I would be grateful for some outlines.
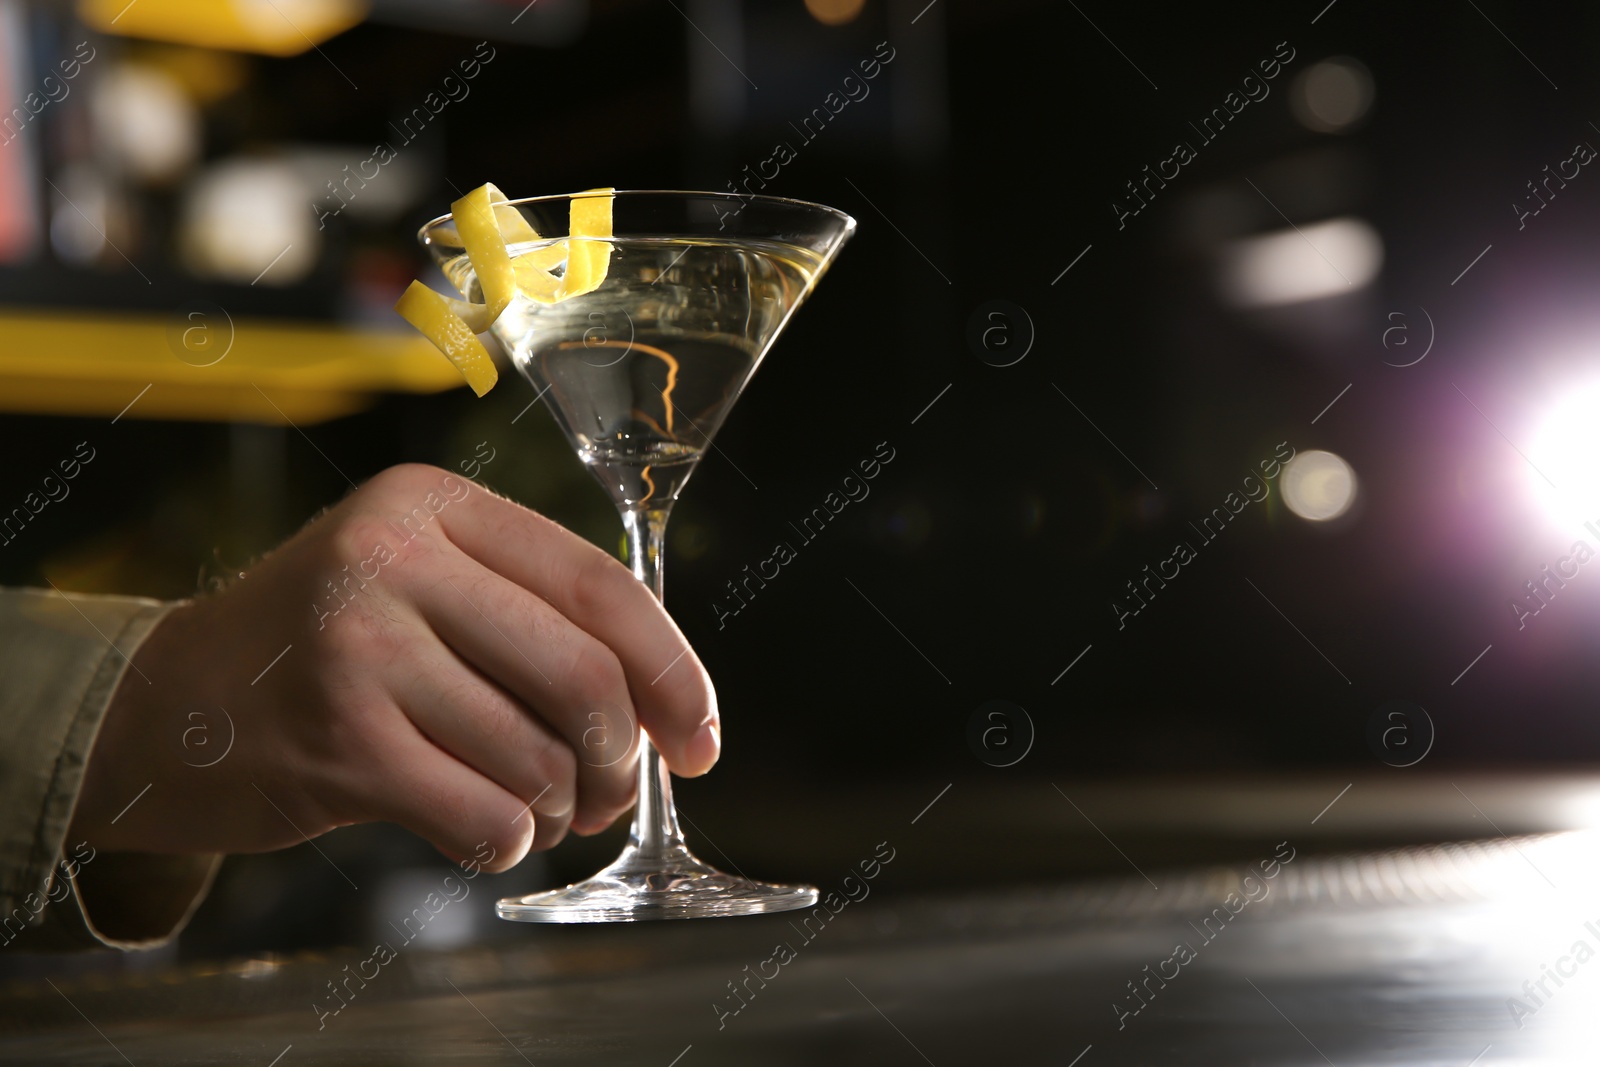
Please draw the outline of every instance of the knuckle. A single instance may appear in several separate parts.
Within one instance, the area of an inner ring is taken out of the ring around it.
[[[585,799],[606,818],[613,819],[632,806],[637,786],[637,775],[633,773],[633,764],[624,761],[596,775],[594,785],[585,788]]]
[[[560,740],[550,738],[541,745],[530,762],[536,781],[529,783],[534,792],[526,799],[531,803],[540,792],[547,788],[558,797],[569,797],[573,795],[577,776],[577,759],[571,748]]]
[[[422,486],[436,484],[445,472],[439,468],[422,463],[402,463],[385,469],[368,481],[364,487],[369,493],[385,497],[396,494],[409,496]]]
[[[641,587],[634,575],[621,563],[597,549],[576,569],[571,583],[570,598],[575,611],[584,617],[595,617],[615,610],[622,599]]]
[[[492,750],[496,752],[516,752],[527,745],[528,732],[523,722],[519,721],[517,712],[506,706],[502,700],[485,694],[475,685],[464,683],[460,687],[460,694],[453,699],[457,706],[472,710]]]
[[[466,671],[452,671],[444,678],[429,684],[429,675],[435,669],[418,664],[411,667],[407,673],[406,691],[425,692],[436,686],[444,706],[456,709],[475,731],[484,731],[495,750],[502,750],[520,743],[524,739],[515,732],[514,715],[506,705],[506,698]]]
[[[590,701],[583,706],[582,734],[575,749],[585,766],[603,771],[621,764],[635,753],[638,737],[636,718],[627,710],[608,701]]]
[[[371,544],[382,540],[394,555],[405,555],[432,548],[439,537],[436,518],[445,505],[450,475],[441,469],[421,464],[406,464],[383,471],[367,484],[371,491],[346,521],[346,525],[361,522],[370,539],[358,547],[370,548]]]
[[[580,641],[574,652],[570,670],[573,687],[583,697],[590,700],[626,692],[626,683],[620,659],[609,647],[591,638]]]
[[[330,546],[338,563],[352,563],[366,558],[378,544],[392,540],[393,536],[384,522],[378,516],[369,514],[355,514],[341,517],[330,530]]]

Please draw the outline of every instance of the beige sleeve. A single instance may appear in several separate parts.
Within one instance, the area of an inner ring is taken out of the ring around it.
[[[209,888],[222,857],[95,853],[89,845],[66,840],[90,752],[111,697],[126,673],[137,684],[129,663],[142,641],[174,605],[140,598],[83,595],[20,589],[0,589],[0,949],[15,944],[27,950],[103,947],[144,947],[169,939],[182,928]],[[93,908],[83,902],[86,888]]]

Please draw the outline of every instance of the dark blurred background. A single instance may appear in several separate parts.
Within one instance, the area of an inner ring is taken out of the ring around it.
[[[1592,175],[1597,14],[1574,8],[1556,24],[1513,6],[1232,5],[1227,11],[997,0],[572,0],[241,5],[0,2],[0,114],[17,113],[0,140],[0,511],[10,512],[82,441],[96,451],[66,499],[51,503],[0,545],[0,583],[179,599],[248,564],[362,479],[403,460],[461,469],[484,441],[495,451],[480,480],[615,550],[617,518],[520,378],[477,401],[388,308],[412,276],[444,287],[415,244],[417,227],[484,180],[518,196],[596,187],[727,189],[787,143],[795,154],[763,191],[844,208],[861,228],[744,395],[673,515],[667,602],[715,678],[728,732],[718,771],[677,789],[693,835],[753,872],[824,878],[938,793],[1035,797],[1088,781],[1582,769],[1598,758],[1600,564],[1531,599],[1525,585],[1583,541],[1600,553],[1599,435],[1588,412],[1600,368],[1599,176]],[[232,860],[189,934],[160,959],[283,951],[362,941],[391,896],[402,913],[441,864],[425,845],[392,828],[353,828],[320,843],[369,892],[355,893],[310,849]],[[896,458],[795,561],[720,627],[712,604],[885,441]],[[489,892],[583,876],[616,849],[615,834],[531,860]],[[1211,541],[1196,529],[1255,473],[1293,451],[1297,457]],[[529,935],[484,909],[437,942]],[[969,884],[1006,873],[962,862],[954,839],[938,879]],[[383,143],[395,151],[376,176],[332,191]],[[811,140],[795,127],[824,106],[831,121]],[[976,824],[1026,824],[1002,804]],[[1176,542],[1195,554],[1171,577]]]

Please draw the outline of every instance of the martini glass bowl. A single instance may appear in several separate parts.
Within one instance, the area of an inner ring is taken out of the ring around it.
[[[541,197],[509,202],[539,237],[508,246],[511,256],[551,261],[553,245],[567,239],[573,201],[593,196],[612,196],[612,237],[568,240],[568,263],[579,254],[604,263],[604,280],[593,290],[550,304],[518,294],[490,331],[543,400],[578,454],[617,506],[626,534],[627,560],[637,578],[662,599],[664,532],[673,504],[757,366],[854,230],[856,221],[838,210],[797,200],[707,192],[617,191]],[[698,860],[685,845],[677,823],[666,766],[648,738],[629,721],[627,752],[615,752],[615,731],[596,728],[597,750],[578,754],[598,766],[625,757],[638,735],[638,797],[628,843],[618,859],[589,879],[557,889],[498,901],[497,915],[510,920],[572,923],[743,915],[807,908],[818,900],[814,887],[761,882],[725,873]],[[470,299],[481,299],[480,287],[450,215],[424,226],[419,236],[449,279]],[[607,716],[598,712],[589,717],[605,728]]]

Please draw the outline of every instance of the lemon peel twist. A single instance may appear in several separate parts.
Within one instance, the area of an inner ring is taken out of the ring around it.
[[[480,303],[444,296],[414,279],[396,304],[396,310],[452,362],[478,397],[486,394],[498,381],[498,368],[477,335],[488,330],[519,293],[538,303],[551,304],[595,291],[607,276],[613,232],[613,188],[596,189],[574,196],[569,203],[569,238],[512,258],[507,244],[539,241],[540,235],[494,184],[483,184],[450,206],[458,235],[485,298]],[[559,277],[553,271],[564,264]]]

